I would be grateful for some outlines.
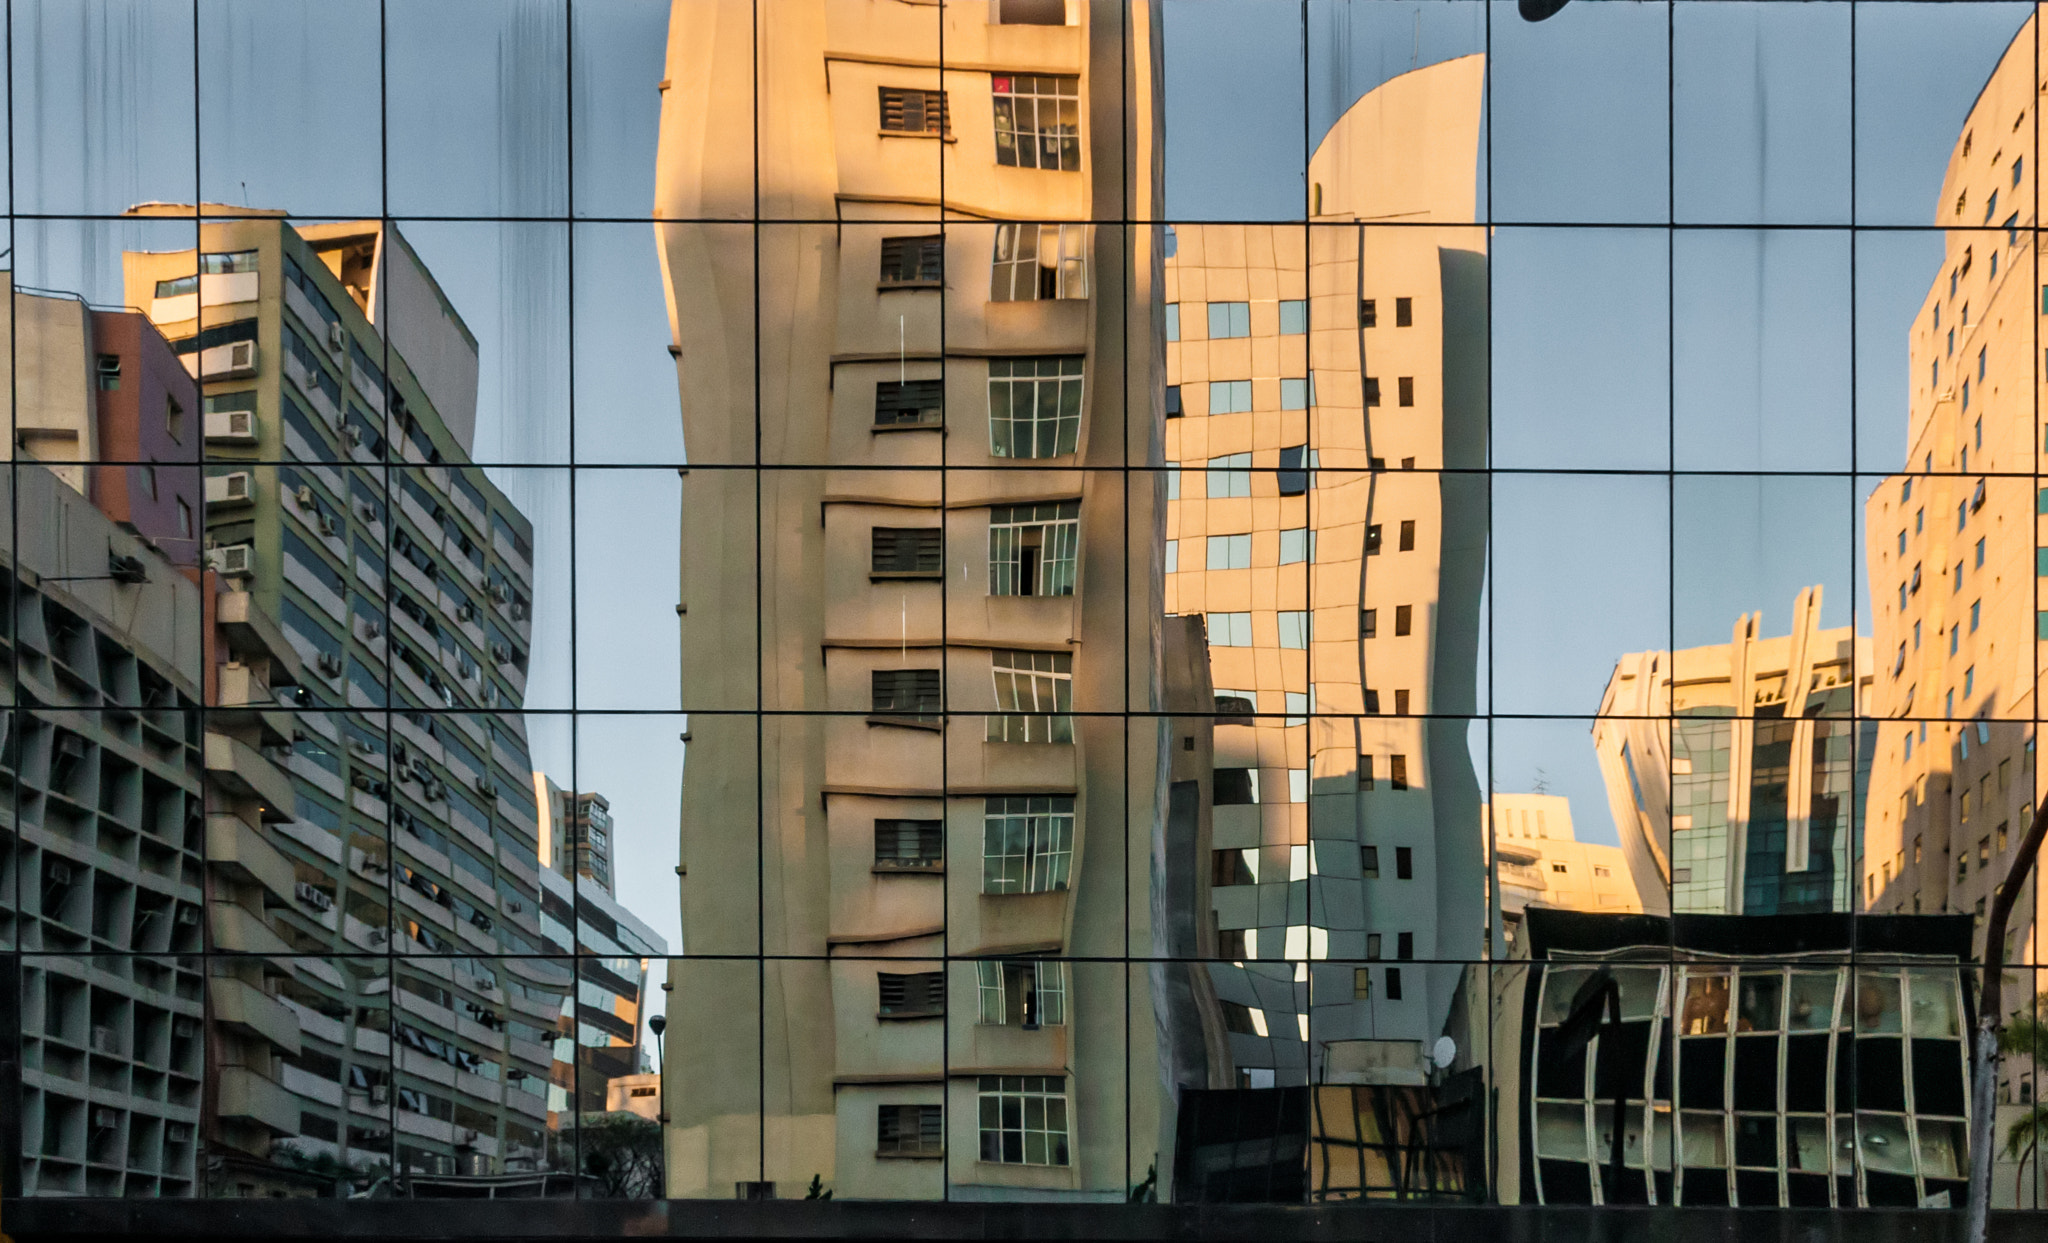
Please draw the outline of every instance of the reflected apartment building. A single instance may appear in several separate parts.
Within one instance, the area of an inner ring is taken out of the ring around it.
[[[1878,675],[1872,713],[1882,720],[1859,888],[1870,911],[1969,914],[1981,939],[1986,905],[2032,820],[2040,780],[2035,762],[2037,644],[2048,632],[2037,585],[2048,564],[2038,553],[2048,493],[2039,490],[2038,316],[2044,311],[2034,257],[2037,16],[2029,18],[1978,95],[1951,153],[1934,222],[1944,229],[1943,259],[1909,332],[1909,448],[1900,472],[1877,485],[1864,505],[1865,539]],[[2037,960],[2038,885],[2024,893],[2007,926],[2007,961]]]
[[[468,458],[475,425],[476,340],[396,228],[370,221],[295,227],[269,212],[201,225],[199,249],[126,255],[127,302],[145,309],[202,389],[189,423],[205,443],[205,561],[278,623],[302,671],[298,686],[276,697],[277,754],[290,768],[291,813],[263,826],[263,839],[286,860],[290,890],[271,907],[267,930],[213,939],[213,949],[254,952],[279,968],[264,986],[298,1028],[278,1076],[287,1094],[263,1119],[276,1137],[268,1164],[243,1171],[253,1193],[331,1188],[337,1176],[483,1176],[548,1168],[547,1099],[555,1040],[572,981],[565,968],[528,957],[541,951],[537,826],[521,715],[533,579],[530,523]],[[191,208],[148,206],[137,215],[190,215]]]
[[[672,8],[655,208],[691,466],[683,483],[681,633],[683,706],[692,712],[682,798],[680,902],[687,957],[669,963],[667,1188],[672,1196],[802,1196],[814,1178],[837,1197],[1123,1199],[1145,1178],[1160,1125],[1149,973],[1106,961],[1150,948],[1148,890],[1164,727],[1158,691],[1160,504],[1159,452],[1155,232],[1092,222],[1159,216],[1157,10],[1102,0],[973,0],[941,6],[868,0],[787,0],[761,25],[747,0],[679,0]]]
[[[1820,628],[1822,591],[1818,584],[1797,594],[1790,634],[1765,638],[1762,612],[1740,616],[1727,644],[1625,655],[1616,663],[1592,731],[1609,803],[1637,887],[1650,914],[1769,915],[1854,910],[1854,882],[1862,849],[1859,832],[1874,753],[1873,679],[1869,639],[1856,637],[1852,627]]]
[[[278,1081],[283,1058],[299,1050],[298,1024],[270,994],[280,968],[262,957],[200,959],[201,947],[274,941],[272,907],[290,899],[291,868],[264,838],[269,825],[293,814],[293,790],[269,749],[289,739],[270,693],[296,679],[297,657],[250,596],[196,566],[200,492],[196,386],[143,315],[89,307],[76,296],[6,289],[14,413],[7,443],[21,453],[5,484],[7,512],[28,516],[6,553],[12,587],[4,701],[21,706],[1,717],[0,942],[23,952],[5,961],[22,1037],[18,1132],[23,1195],[171,1196],[236,1193],[240,1166],[265,1162],[276,1127],[295,1113]]]
[[[1486,464],[1486,241],[1474,218],[1484,58],[1471,56],[1401,74],[1364,96],[1340,118],[1309,159],[1310,224],[1303,226],[1181,225],[1167,265],[1167,422],[1166,611],[1204,617],[1217,712],[1209,922],[1214,996],[1229,1035],[1225,1082],[1252,1089],[1316,1083],[1421,1083],[1461,990],[1462,968],[1432,961],[1479,958],[1485,924],[1480,794],[1466,741],[1476,682],[1478,611],[1487,525],[1486,487],[1473,476],[1443,472]]]
[[[1569,799],[1545,793],[1496,793],[1483,810],[1483,819],[1492,829],[1482,846],[1491,854],[1488,884],[1498,886],[1500,928],[1510,952],[1517,940],[1528,908],[1545,908],[1621,914],[1640,914],[1645,906],[1621,847],[1577,840]]]

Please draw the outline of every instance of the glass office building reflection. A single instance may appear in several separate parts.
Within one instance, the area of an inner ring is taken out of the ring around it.
[[[1576,4],[1533,24],[1503,0],[455,0],[129,7],[14,0],[6,355],[11,381],[0,702],[0,1019],[10,1230],[50,1224],[58,1198],[153,1198],[144,1226],[209,1207],[298,1234],[338,1197],[410,1198],[420,1230],[740,1222],[770,1198],[831,1223],[865,1200],[957,1228],[1199,1220],[1217,1203],[1280,1235],[1307,1209],[1372,1235],[1380,1212],[1493,1225],[1487,1206],[1931,1210],[1960,1202],[1971,1118],[1963,1047],[1984,914],[2039,803],[2032,702],[2042,611],[2035,10],[2023,4]],[[1998,1080],[1994,1204],[2039,1206],[2037,1062],[2018,1048]],[[2032,882],[2009,938],[2008,1014],[2039,1005]],[[1570,1014],[1612,986],[1621,1018],[1584,1042]]]

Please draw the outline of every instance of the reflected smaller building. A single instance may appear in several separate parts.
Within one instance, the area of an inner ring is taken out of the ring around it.
[[[1519,935],[1524,910],[1535,907],[1614,913],[1642,913],[1645,903],[1620,847],[1576,840],[1569,799],[1558,795],[1496,793],[1492,802],[1482,807],[1482,817],[1493,828],[1486,841],[1495,866],[1488,870],[1489,884],[1497,883],[1500,922],[1507,944],[1512,946]]]
[[[1849,911],[1861,852],[1856,829],[1868,782],[1877,724],[1868,720],[1872,682],[1870,640],[1849,628],[1820,629],[1822,589],[1817,585],[1798,593],[1790,634],[1764,639],[1761,612],[1740,616],[1728,644],[1625,655],[1616,663],[1592,732],[1623,850],[1650,913],[1780,914]]]
[[[1968,1056],[1964,1036],[1973,1020],[1964,978],[1970,935],[1968,917],[1823,914],[1739,917],[1607,915],[1533,908],[1517,956],[1528,964],[1496,968],[1494,1084],[1498,1102],[1495,1164],[1500,1203],[1836,1207],[1960,1206],[1965,1192]],[[1588,982],[1605,971],[1620,989],[1621,1031],[1604,1027],[1591,1049],[1563,1057],[1560,1027]],[[1623,1102],[1623,1169],[1618,1187],[1609,1172],[1615,1097]]]

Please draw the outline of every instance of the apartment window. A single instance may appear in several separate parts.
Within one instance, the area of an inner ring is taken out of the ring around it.
[[[1178,342],[1180,338],[1180,304],[1174,303],[1164,306],[1164,317],[1166,340],[1170,342]]]
[[[2023,156],[2016,156],[2012,165],[2012,185],[2016,187],[2021,184],[2023,172]]]
[[[1005,223],[997,225],[992,273],[991,301],[1001,301],[1084,299],[1089,296],[1087,273],[1087,226],[1078,224]],[[1169,307],[1169,339],[1178,339],[1178,307]]]
[[[158,475],[154,465],[146,465],[141,468],[139,473],[142,486],[142,491],[147,500],[154,502],[160,499],[158,487]]]
[[[1400,968],[1386,968],[1385,973],[1386,986],[1385,991],[1386,998],[1391,1001],[1401,1001],[1403,996],[1402,981],[1402,973]]]
[[[1367,555],[1377,555],[1381,550],[1381,526],[1377,524],[1370,524],[1366,530],[1365,551]]]
[[[1979,628],[1981,608],[1981,601],[1974,601],[1971,606],[1969,628],[1970,632],[1974,633]]]
[[[1252,410],[1252,386],[1249,380],[1211,381],[1208,386],[1208,413],[1212,415],[1246,412]]]
[[[178,498],[176,502],[177,512],[177,523],[179,535],[184,538],[192,538],[194,534],[194,518],[192,509],[189,503],[183,498]]]
[[[980,1160],[993,1163],[1056,1166],[1069,1165],[1069,1145],[1065,1081],[1063,1076],[979,1076],[979,1118]]]
[[[1397,755],[1389,756],[1389,788],[1395,790],[1404,790],[1409,789],[1406,759],[1405,755]]]
[[[1400,551],[1412,551],[1415,547],[1415,520],[1403,520],[1400,525],[1399,546]]]
[[[875,415],[874,422],[875,427],[936,426],[941,422],[943,409],[943,381],[935,379],[878,382],[876,386]]]
[[[936,1104],[916,1105],[883,1104],[877,1107],[877,1157],[942,1157],[944,1152],[943,1107]]]
[[[1408,297],[1396,297],[1395,302],[1395,327],[1407,327],[1412,326],[1412,299]]]
[[[1241,497],[1249,497],[1251,493],[1251,455],[1246,452],[1209,459],[1207,465],[1206,493],[1210,499]]]
[[[1314,454],[1305,446],[1282,447],[1280,454],[1280,467],[1277,477],[1278,493],[1282,496],[1304,495],[1310,485]]]
[[[1414,403],[1414,382],[1412,377],[1399,377],[1397,382],[1398,386],[1398,405],[1402,407],[1412,407]]]
[[[99,354],[96,359],[95,372],[98,389],[102,391],[118,391],[121,385],[122,371],[122,360],[118,354]]]
[[[1073,739],[1071,654],[1063,652],[997,651],[991,654],[998,713],[989,716],[986,740],[1027,743],[1072,743]]]
[[[1956,565],[1954,570],[1952,592],[1959,592],[1962,585],[1965,566],[1964,562],[1959,561]]]
[[[881,87],[879,91],[880,101],[880,127],[883,132],[942,135],[951,132],[946,91]]]
[[[1078,547],[1078,500],[993,508],[990,515],[989,540],[989,594],[1003,596],[1067,596],[1073,594]]]
[[[1370,968],[1353,968],[1354,1000],[1370,1000],[1372,993]]]
[[[1398,637],[1408,636],[1411,632],[1412,616],[1412,605],[1398,605],[1395,609],[1395,623],[1394,634]]]
[[[1377,322],[1376,311],[1376,299],[1363,299],[1360,303],[1360,311],[1359,322],[1361,328],[1375,327]],[[2044,292],[2044,303],[2048,303],[2048,292]]]
[[[1305,527],[1284,529],[1280,532],[1279,551],[1279,565],[1304,563],[1312,559],[1313,536]]]
[[[1164,573],[1171,574],[1178,572],[1178,540],[1166,540],[1164,548]]]
[[[1222,887],[1245,884],[1255,884],[1257,879],[1251,865],[1256,859],[1256,852],[1238,849],[1212,851],[1212,885]]]
[[[1310,403],[1310,382],[1305,378],[1282,378],[1280,382],[1280,408],[1284,411],[1307,409]]]
[[[999,0],[998,24],[1066,25],[1066,0]]]
[[[1364,704],[1365,712],[1369,715],[1378,715],[1380,711],[1380,703],[1378,691],[1374,689],[1368,688],[1364,692]]]
[[[1281,335],[1302,335],[1308,332],[1308,303],[1304,300],[1280,300],[1279,305],[1279,331]]]
[[[1212,613],[1206,615],[1207,638],[1211,647],[1252,647],[1252,622],[1250,612]]]
[[[1986,545],[1986,538],[1979,538],[1974,547],[1974,564],[1976,568],[1981,568],[1985,565]]]
[[[1374,933],[1368,933],[1366,940],[1366,957],[1368,961],[1378,961],[1383,957],[1382,942],[1382,934]]]
[[[876,716],[908,718],[927,723],[937,724],[941,697],[940,671],[936,669],[900,669],[896,670],[876,670],[871,672],[872,714]]]
[[[1280,648],[1306,650],[1310,635],[1310,616],[1308,612],[1282,610],[1276,614]]]
[[[1249,302],[1234,302],[1211,302],[1207,304],[1208,324],[1208,336],[1212,339],[1226,339],[1250,337]]]
[[[1251,805],[1257,802],[1256,770],[1245,768],[1216,768],[1212,774],[1213,801],[1216,806],[1228,806]],[[1219,695],[1219,710],[1222,705]]]
[[[944,237],[937,235],[925,236],[884,238],[881,249],[880,284],[885,287],[905,285],[936,285],[943,279]]]
[[[167,394],[165,398],[164,425],[166,432],[173,441],[183,443],[183,423],[184,409],[175,396]]]
[[[2009,822],[2001,822],[1996,828],[1996,849],[2002,854],[2008,847]]]
[[[1063,962],[1041,959],[978,962],[979,1019],[983,1025],[1018,1026],[1030,1030],[1045,1026],[1065,1025],[1066,982]]]
[[[1207,537],[1207,552],[1205,568],[1211,570],[1250,569],[1252,537],[1249,533],[1230,535],[1213,535]]]
[[[875,866],[881,868],[924,869],[936,867],[943,861],[943,824],[939,820],[878,819],[874,822],[875,842]]]
[[[1050,892],[1068,888],[1075,821],[1073,796],[998,796],[985,799],[982,893],[993,894]]]
[[[1358,760],[1358,769],[1359,787],[1363,790],[1371,790],[1375,788],[1374,757],[1370,755],[1359,755]],[[1376,874],[1376,853],[1373,862],[1373,867]],[[1368,852],[1374,851],[1372,847],[1365,847]]]
[[[943,1014],[945,1007],[945,978],[943,972],[934,971],[906,974],[880,973],[877,978],[879,1014],[883,1017],[931,1017]]]
[[[1396,865],[1396,879],[1403,880],[1413,879],[1413,852],[1411,847],[1395,847]],[[1404,953],[1400,956],[1406,958],[1408,954]]]
[[[1363,381],[1364,403],[1368,408],[1376,407],[1381,404],[1380,384],[1377,377],[1366,376]]]
[[[1082,405],[1083,359],[1079,356],[991,359],[989,399],[992,456],[1011,458],[1045,458],[1075,453]]]
[[[1361,611],[1361,638],[1375,638],[1377,634],[1377,609],[1368,608]]]
[[[996,157],[998,165],[1078,172],[1081,166],[1078,78],[1073,76],[992,74]]]
[[[1405,961],[1414,959],[1414,934],[1410,932],[1402,932],[1397,934],[1397,959]]]
[[[943,572],[941,531],[937,528],[893,528],[877,527],[872,529],[871,546],[871,572],[876,575],[931,577],[940,576]]]
[[[1966,526],[1969,509],[1967,501],[1958,504],[1958,532],[1962,531]]]
[[[1395,715],[1404,716],[1409,714],[1410,691],[1403,689],[1398,689],[1394,691],[1395,703]]]
[[[1165,418],[1172,419],[1183,417],[1184,413],[1182,402],[1181,389],[1180,385],[1168,385],[1165,391]]]

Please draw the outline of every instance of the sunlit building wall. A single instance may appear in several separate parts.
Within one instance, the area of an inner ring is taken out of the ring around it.
[[[126,297],[161,329],[204,395],[188,417],[206,445],[206,563],[277,619],[303,670],[299,686],[277,699],[287,729],[294,812],[265,836],[291,864],[291,897],[276,908],[275,930],[213,941],[217,949],[267,952],[291,970],[273,989],[303,1036],[281,1069],[291,1107],[274,1111],[273,1163],[285,1171],[413,1173],[469,1177],[548,1168],[547,1097],[555,1040],[572,982],[568,970],[541,958],[537,832],[522,716],[533,579],[530,523],[468,458],[476,403],[476,341],[397,229],[373,221],[301,226],[258,214],[201,226],[199,249],[125,255]],[[190,208],[144,207],[138,215],[190,214]]]
[[[1986,906],[2032,818],[2040,780],[2034,760],[2038,644],[2048,630],[2039,595],[2041,526],[2048,502],[2037,478],[2043,433],[2038,400],[2041,296],[2034,244],[2037,21],[2029,18],[1968,112],[1950,157],[1933,223],[1945,230],[1944,257],[1908,334],[1909,445],[1900,473],[1878,484],[1864,506],[1865,537],[1877,672],[1873,714],[1883,719],[1872,783],[1861,896],[1872,911],[1971,914],[1981,943]],[[2035,961],[2039,886],[2026,889],[2007,927],[2007,960]],[[2007,998],[2017,1006],[2029,988]]]
[[[1503,936],[1512,945],[1519,934],[1524,912],[1531,907],[1614,913],[1642,913],[1643,901],[1620,847],[1576,840],[1569,799],[1557,795],[1496,793],[1484,810],[1484,819],[1492,828],[1485,845],[1493,859],[1488,883],[1497,883]]]
[[[939,6],[878,0],[788,0],[763,24],[747,0],[680,0],[672,9],[655,203],[690,461],[682,501],[682,704],[692,712],[682,795],[680,903],[687,956],[669,964],[667,1189],[672,1196],[802,1196],[813,1179],[839,1197],[1124,1199],[1145,1177],[1160,1124],[1149,973],[1104,960],[1150,951],[1148,889],[1163,736],[1158,692],[1160,476],[1123,470],[1158,466],[1157,234],[1108,222],[1159,217],[1157,23],[1153,6],[1100,0],[971,0]]]
[[[1405,73],[1366,95],[1337,122],[1309,160],[1310,225],[1180,225],[1166,269],[1168,462],[1167,612],[1204,615],[1217,709],[1211,912],[1223,962],[1213,969],[1239,1084],[1296,1084],[1396,1062],[1420,1077],[1423,1050],[1444,1031],[1460,971],[1423,964],[1481,954],[1484,892],[1479,792],[1460,715],[1473,712],[1487,492],[1473,477],[1440,472],[1486,464],[1486,238],[1473,225],[1484,58],[1472,56]]]
[[[1798,593],[1789,635],[1764,638],[1762,612],[1739,617],[1727,644],[1622,656],[1611,676],[1592,732],[1611,811],[1645,908],[1652,914],[1790,914],[1852,910],[1861,821],[1877,726],[1868,720],[1873,681],[1869,642],[1848,628],[1820,629],[1821,587]]]

